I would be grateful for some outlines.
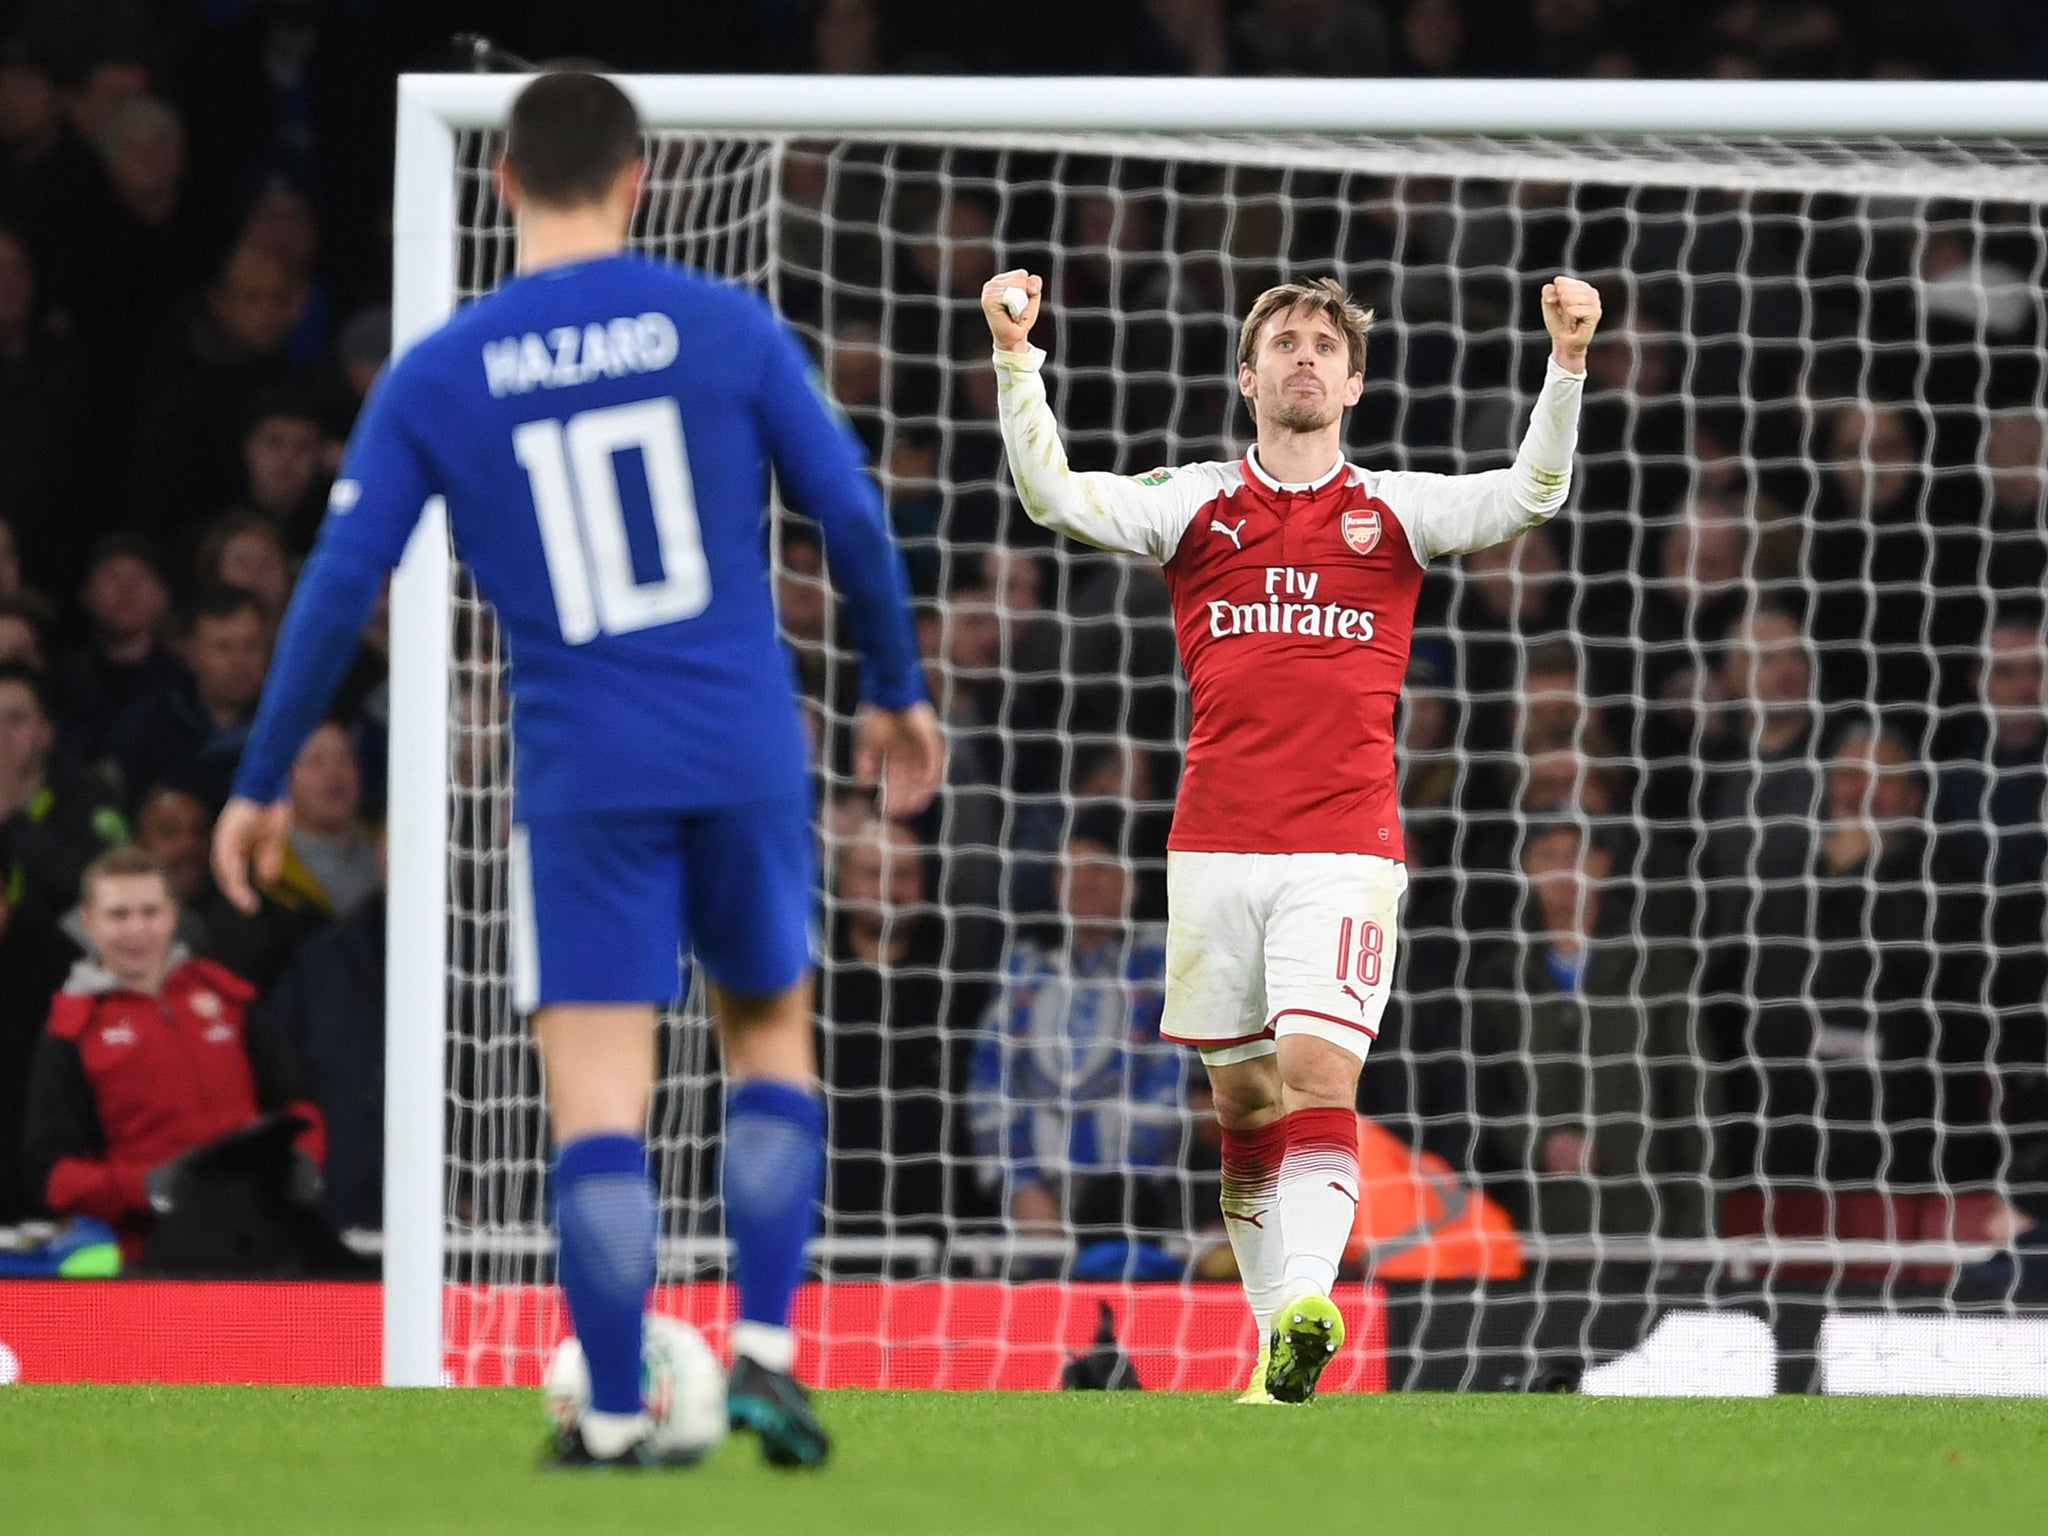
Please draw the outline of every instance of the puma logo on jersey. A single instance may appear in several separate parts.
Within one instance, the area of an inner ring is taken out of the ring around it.
[[[1249,518],[1241,518],[1234,527],[1212,518],[1209,530],[1223,533],[1230,538],[1236,548],[1242,552],[1241,532]]]

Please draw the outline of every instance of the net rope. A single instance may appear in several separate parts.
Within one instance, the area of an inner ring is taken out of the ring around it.
[[[1049,390],[1075,465],[1128,472],[1242,453],[1250,427],[1234,397],[1236,319],[1270,282],[1335,273],[1378,314],[1346,456],[1371,467],[1461,472],[1505,464],[1542,373],[1541,282],[1556,270],[1592,277],[1605,294],[1570,508],[1514,549],[1445,563],[1428,576],[1404,715],[1403,794],[1412,866],[1395,1008],[1365,1073],[1364,1110],[1513,1216],[1540,1307],[1648,1285],[1666,1259],[1739,1289],[1780,1282],[1958,1308],[1973,1274],[1993,1307],[2011,1294],[1980,1270],[1988,1212],[2048,1198],[2039,885],[2038,718],[2048,160],[2017,141],[955,135],[793,140],[656,133],[635,244],[761,289],[790,316],[873,459],[920,598],[920,636],[953,755],[941,800],[903,836],[877,834],[846,768],[856,674],[802,519],[772,518],[776,582],[813,738],[821,811],[819,1048],[835,1131],[820,1272],[837,1277],[1199,1274],[1216,1259],[1215,1142],[1192,1067],[1117,1032],[1156,1001],[1164,836],[1187,716],[1162,581],[1148,566],[1046,539],[1021,515],[1002,465],[979,284],[1014,264],[1045,274]],[[506,964],[507,709],[492,622],[464,581],[453,608],[449,1273],[484,1314],[494,1288],[547,1279],[543,1102]],[[665,1019],[653,1132],[669,1281],[720,1276],[715,1053],[696,998]],[[1110,971],[1033,1008],[1005,972],[1058,965],[1060,848],[1107,826],[1130,873],[1134,919]],[[1594,849],[1601,916],[1575,984],[1535,933],[1542,844]],[[511,232],[488,184],[493,135],[459,136],[459,295],[470,299],[508,274]],[[1021,1177],[1013,1145],[990,1142],[1023,1113],[1041,1138],[1089,1123],[1057,1232],[1009,1220]],[[987,1075],[991,1028],[1015,1023],[1054,1097],[1024,1106]],[[509,1378],[533,1335],[479,1327],[468,1374]]]

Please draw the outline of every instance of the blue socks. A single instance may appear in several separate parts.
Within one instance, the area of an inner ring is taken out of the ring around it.
[[[643,1146],[638,1137],[613,1134],[582,1137],[561,1147],[555,1164],[559,1276],[575,1331],[588,1361],[592,1408],[599,1413],[629,1415],[642,1412],[641,1365],[643,1314],[656,1271],[656,1209]]]
[[[601,1414],[632,1415],[641,1412],[642,1319],[655,1275],[656,1208],[643,1145],[637,1137],[616,1134],[583,1137],[561,1147],[554,1169],[559,1275],[574,1328],[589,1365],[592,1409]],[[805,1248],[815,1229],[825,1167],[825,1113],[818,1096],[784,1081],[755,1080],[732,1086],[727,1097],[723,1173],[726,1228],[733,1243],[742,1322],[786,1328],[792,1295],[803,1274]]]
[[[792,1295],[803,1273],[805,1246],[816,1228],[825,1164],[825,1117],[823,1104],[814,1093],[779,1080],[757,1079],[736,1084],[728,1090],[723,1147],[723,1187],[726,1228],[734,1246],[741,1321],[786,1328]]]

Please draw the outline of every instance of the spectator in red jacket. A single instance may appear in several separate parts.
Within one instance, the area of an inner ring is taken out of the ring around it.
[[[324,1124],[303,1083],[303,1072],[282,1046],[245,1028],[253,989],[230,971],[188,955],[173,942],[178,910],[163,867],[151,854],[132,847],[113,850],[87,867],[80,913],[93,950],[57,994],[31,1070],[26,1136],[27,1174],[53,1213],[92,1215],[115,1225],[131,1255],[139,1253],[151,1218],[151,1172],[255,1121],[266,1111],[290,1112],[308,1122],[296,1145],[317,1165],[324,1163]]]

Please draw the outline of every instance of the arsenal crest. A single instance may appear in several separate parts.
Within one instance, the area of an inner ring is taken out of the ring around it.
[[[1340,530],[1347,545],[1359,555],[1368,555],[1375,549],[1382,536],[1381,512],[1376,508],[1369,507],[1347,511],[1341,515]]]

